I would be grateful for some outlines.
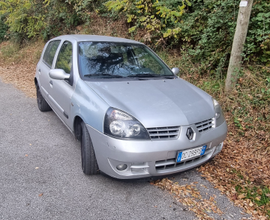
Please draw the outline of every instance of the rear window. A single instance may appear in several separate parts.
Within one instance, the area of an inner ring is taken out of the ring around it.
[[[56,40],[58,41],[51,41],[48,45],[46,49],[43,57],[43,61],[50,67],[52,66],[52,63],[57,49],[60,43],[60,40]]]

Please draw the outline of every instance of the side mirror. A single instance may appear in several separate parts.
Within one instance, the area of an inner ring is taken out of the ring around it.
[[[171,69],[172,71],[175,75],[179,74],[180,70],[179,72],[179,68],[175,67]]]
[[[70,74],[68,74],[62,69],[52,69],[49,71],[49,75],[52,79],[63,80],[68,79],[70,78]]]

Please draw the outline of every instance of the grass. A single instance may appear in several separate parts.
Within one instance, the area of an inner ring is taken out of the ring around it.
[[[37,41],[29,42],[24,45],[20,45],[9,41],[1,43],[0,46],[0,64],[6,65],[19,64],[21,63],[28,64],[30,63],[36,65],[39,59],[42,52],[44,46],[44,42],[40,41]]]
[[[259,187],[255,186],[251,188],[247,187],[243,187],[238,185],[236,187],[237,194],[238,193],[240,198],[247,199],[251,201],[250,205],[256,204],[257,206],[262,208],[266,215],[270,218],[270,189],[265,186],[261,186]]]
[[[17,54],[20,49],[19,45],[17,44],[7,42],[3,42],[1,48],[1,56],[2,62],[3,60],[6,64],[11,58],[14,58],[14,55],[17,59]]]

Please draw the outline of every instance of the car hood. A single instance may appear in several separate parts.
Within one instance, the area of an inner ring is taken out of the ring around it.
[[[175,79],[136,80],[126,81],[112,81],[86,82],[86,84],[98,94],[109,106],[125,111],[137,119],[147,128],[153,127],[174,126],[187,125],[199,122],[214,117],[214,111],[212,99],[210,95],[191,84],[179,78]]]

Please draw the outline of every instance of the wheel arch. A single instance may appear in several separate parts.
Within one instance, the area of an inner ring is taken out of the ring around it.
[[[34,81],[36,89],[38,85],[38,83],[37,78],[35,76]]]
[[[77,115],[74,119],[73,127],[75,138],[80,141],[81,141],[82,133],[81,126],[81,122],[84,120],[79,116]]]

